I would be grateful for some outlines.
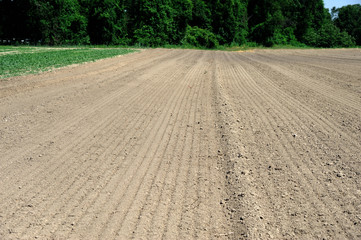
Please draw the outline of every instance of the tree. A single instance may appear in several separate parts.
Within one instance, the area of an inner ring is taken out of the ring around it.
[[[294,35],[293,34],[295,26],[288,25],[292,22],[287,17],[287,9],[289,9],[289,5],[288,1],[280,0],[275,1],[259,0],[251,1],[248,5],[250,36],[251,40],[261,43],[267,46],[270,46],[274,44],[285,44],[294,39]]]
[[[133,43],[142,45],[147,46],[158,46],[166,44],[172,42],[172,37],[175,33],[175,25],[173,17],[173,11],[172,7],[171,0],[157,0],[153,1],[143,0],[135,0],[130,5],[130,10],[131,20],[129,26],[131,26],[130,32],[132,33]]]
[[[322,0],[298,0],[299,4],[298,6],[299,10],[298,9],[299,12],[297,20],[297,24],[295,34],[297,39],[303,42],[305,41],[304,37],[307,33],[312,32],[316,30],[321,28],[321,27],[324,23],[325,18],[324,11],[324,4]]]
[[[326,47],[349,47],[355,45],[354,40],[348,33],[344,31],[340,31],[340,29],[332,23],[331,15],[326,8],[324,11],[324,16],[325,16],[323,25],[319,29],[315,30],[313,28],[309,28],[308,32],[303,37],[306,44],[311,46],[328,48]]]
[[[171,2],[171,8],[174,27],[174,32],[170,37],[169,39],[170,43],[175,44],[179,44],[182,39],[184,38],[186,31],[186,29],[190,22],[192,18],[192,16],[193,4],[191,0],[174,0],[172,1]]]
[[[212,20],[210,8],[207,5],[203,0],[194,0],[192,1],[193,5],[192,12],[192,17],[190,22],[190,26],[196,26],[200,28],[205,29],[212,31],[212,27],[211,26]]]
[[[211,8],[212,16],[212,30],[218,37],[220,44],[227,44],[234,43],[241,44],[246,42],[246,38],[248,33],[247,20],[247,2],[243,0],[216,0],[214,1],[210,1],[209,6]]]
[[[88,15],[89,22],[88,25],[88,31],[90,38],[91,44],[129,44],[130,42],[128,37],[127,20],[128,16],[126,2],[121,0],[94,0],[92,1],[87,1]]]
[[[30,18],[29,10],[31,6],[30,0],[0,0],[0,38],[7,39],[11,39],[15,38],[17,40],[23,40],[27,38],[35,38],[39,32],[34,29],[32,24]]]
[[[30,0],[32,6],[30,10],[32,18],[36,24],[35,25],[39,27],[41,34],[42,42],[49,45],[70,44],[89,44],[89,38],[87,32],[87,17],[83,14],[81,6],[77,0],[56,0],[51,2],[43,0]]]
[[[243,44],[250,40],[267,46],[277,44],[291,44],[296,45],[302,43],[318,47],[352,46],[355,37],[357,44],[361,44],[361,5],[352,5],[332,10],[333,19],[325,8],[322,0],[213,0],[79,0],[0,0],[0,38],[31,38],[50,45],[67,44],[138,44],[142,46],[159,46],[167,44],[189,44],[194,46],[211,48],[219,45]]]
[[[332,13],[334,17],[334,21],[335,25],[343,31],[345,31],[350,35],[354,37],[357,45],[361,45],[361,6],[360,4],[356,4],[354,5],[350,5],[339,8],[334,8],[332,9]]]

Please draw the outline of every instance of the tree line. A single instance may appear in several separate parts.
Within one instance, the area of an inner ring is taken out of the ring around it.
[[[250,43],[261,44],[265,46],[271,46],[276,44],[307,45],[317,47],[347,47],[361,44],[361,5],[350,5],[338,9],[334,8],[330,12],[324,8],[323,0],[198,0],[56,0],[52,1],[40,0],[0,0],[0,38],[3,43],[8,39],[28,39],[32,44],[37,43],[49,45],[80,44],[141,45],[139,46],[189,45],[199,47],[213,48],[219,45],[239,45]]]

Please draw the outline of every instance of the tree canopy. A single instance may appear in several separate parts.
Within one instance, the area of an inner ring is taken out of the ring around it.
[[[350,35],[354,37],[357,45],[361,45],[361,7],[360,3],[355,5],[351,5],[345,6],[341,8],[333,8],[332,10],[332,14],[334,18],[334,22],[337,27],[343,31],[347,32]]]
[[[126,45],[159,46],[170,44],[178,45],[183,44],[199,47],[213,48],[219,45],[240,45],[250,41],[267,46],[271,46],[275,44],[308,45],[318,47],[331,47],[361,45],[361,5],[350,5],[337,9],[333,7],[331,15],[325,8],[322,0],[276,0],[272,1],[262,0],[154,0],[58,0],[51,1],[40,0],[0,0],[0,38],[2,42],[9,39],[14,40],[28,39],[32,42],[50,45],[75,44],[103,44]]]

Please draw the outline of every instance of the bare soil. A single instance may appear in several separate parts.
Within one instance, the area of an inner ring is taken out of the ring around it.
[[[361,239],[361,51],[357,49],[319,50],[257,50],[253,52],[233,52],[155,49],[86,64],[68,67],[43,74],[0,80],[0,239],[282,239]]]

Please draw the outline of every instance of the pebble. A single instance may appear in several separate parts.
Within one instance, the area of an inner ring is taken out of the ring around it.
[[[244,193],[240,193],[239,195],[238,193],[238,197],[244,197],[246,195]]]

